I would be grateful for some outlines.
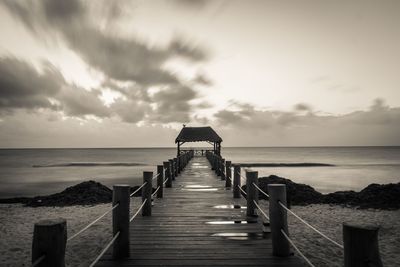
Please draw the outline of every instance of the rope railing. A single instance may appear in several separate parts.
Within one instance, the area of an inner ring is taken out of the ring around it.
[[[43,255],[37,259],[32,263],[31,267],[35,267],[39,264],[45,259],[46,255],[45,254]]]
[[[147,183],[148,182],[144,182],[143,184],[132,193],[131,192],[130,197],[134,196],[134,195],[142,189]]]
[[[307,226],[326,239],[337,246],[342,249],[344,248],[343,245],[340,244],[335,241],[327,236],[311,225],[307,222],[292,211],[288,208],[281,202],[279,201],[280,206],[283,208],[298,219],[302,222]]]
[[[152,177],[152,180],[156,179],[160,174],[160,173],[157,174]]]
[[[155,195],[156,195],[160,188],[160,187],[159,185],[152,195],[153,198]]]
[[[142,203],[141,205],[135,213],[130,219],[129,221],[132,222],[142,209],[147,201],[147,199],[145,199]]]
[[[289,236],[287,217],[286,211],[292,215],[302,223],[320,236],[310,242],[315,241],[322,244],[331,246],[333,244],[335,248],[339,248],[349,255],[347,258],[357,259],[357,263],[365,263],[366,257],[360,257],[361,250],[364,255],[375,255],[373,257],[376,262],[380,262],[378,239],[370,237],[376,237],[379,227],[372,227],[350,223],[343,223],[343,242],[336,241],[319,230],[288,208],[285,203],[287,198],[286,190],[287,186],[281,183],[273,184],[268,184],[268,190],[263,190],[257,182],[258,176],[258,172],[247,168],[252,167],[263,167],[262,164],[240,164],[229,161],[224,162],[220,154],[209,152],[206,155],[211,166],[218,176],[223,175],[226,167],[227,172],[225,186],[231,188],[235,199],[243,196],[247,202],[246,216],[262,216],[269,220],[271,233],[278,236],[272,240],[273,252],[274,256],[289,257],[291,254],[291,247],[296,251],[296,255],[304,260],[311,267],[315,266],[299,249]],[[269,199],[269,212],[272,214],[270,219],[268,215],[268,207],[258,203],[258,197]],[[247,191],[242,189],[241,184],[245,184],[249,187]],[[229,187],[229,180],[233,182],[233,187]],[[235,167],[231,173],[229,167]],[[368,240],[368,247],[366,243],[364,240]],[[314,257],[309,256],[314,262]],[[322,231],[327,231],[323,227]],[[359,229],[363,229],[362,233]],[[300,240],[295,243],[300,243]],[[254,185],[254,189],[251,185]],[[357,238],[352,237],[357,236]]]
[[[107,245],[102,251],[96,258],[89,266],[90,267],[92,267],[96,265],[94,264],[98,264],[97,263],[106,252],[111,246],[119,236],[120,235],[120,231],[119,230]]]
[[[255,200],[253,200],[253,202],[262,215],[268,220],[270,220],[269,216],[267,215],[266,214]]]
[[[239,191],[240,190],[246,197],[247,195],[246,191],[244,191],[238,184]]]
[[[259,189],[257,190],[264,195],[268,198],[269,198],[269,195],[258,186],[257,184],[253,183],[253,185],[257,188],[255,189]]]
[[[133,202],[129,199],[142,189],[143,202],[129,220],[131,223],[142,210],[142,216],[151,216],[151,199],[157,194],[162,198],[163,187],[169,181],[173,180],[167,170],[175,177],[182,171],[193,157],[193,150],[175,158],[164,161],[162,165],[157,165],[157,171],[155,176],[152,171],[143,171],[143,184],[138,187],[134,192],[130,193],[131,186],[127,185],[114,185],[113,192],[113,205],[103,213],[67,239],[67,225],[65,219],[50,220],[52,224],[47,223],[43,226],[44,221],[34,224],[34,230],[32,252],[36,246],[44,249],[39,255],[32,259],[31,267],[36,267],[45,264],[51,266],[58,266],[60,262],[64,262],[66,244],[80,235],[102,219],[109,213],[113,212],[112,224],[119,230],[106,245],[101,252],[89,266],[94,266],[104,255],[111,246],[118,246],[113,249],[118,251],[126,249],[126,242],[118,242],[118,238],[120,238],[123,233],[127,233],[129,229],[129,224],[123,222],[125,216],[129,219],[129,209],[125,209],[128,204]],[[150,190],[155,179],[162,177],[165,172],[165,181],[157,180],[157,188],[153,194]],[[58,227],[66,231],[53,231],[51,227]],[[46,231],[41,230],[37,231],[38,227],[46,227]],[[125,207],[122,209],[115,209],[118,207]],[[64,253],[59,253],[59,251],[64,251]],[[143,188],[147,189],[145,193]],[[113,258],[118,256],[113,255]]]
[[[108,210],[97,218],[83,228],[79,231],[67,239],[67,241],[70,241],[88,229],[97,222],[113,210],[120,205],[119,204],[118,202],[117,204],[112,207],[112,208]]]
[[[281,231],[281,232],[283,235],[296,251],[304,260],[309,266],[314,267],[316,266],[311,263],[311,262],[298,248],[285,232],[282,228]]]
[[[242,182],[247,180],[247,178],[241,174],[241,173],[237,171],[236,173],[240,176]]]

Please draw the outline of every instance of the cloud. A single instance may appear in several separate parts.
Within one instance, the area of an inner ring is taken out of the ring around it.
[[[303,103],[299,103],[294,106],[296,107],[294,107],[296,111],[307,111],[311,112],[312,110],[311,106],[307,104]]]
[[[64,85],[62,90],[60,92],[55,98],[61,102],[61,108],[65,114],[71,116],[80,117],[88,115],[94,115],[101,118],[110,116],[111,112],[103,103],[100,98],[101,92],[95,89],[90,91],[85,90],[76,86],[72,86]]]
[[[56,70],[54,66],[47,64],[44,68],[41,73],[26,62],[13,58],[4,57],[0,59],[0,108],[3,112],[8,110],[9,111],[16,108],[32,109],[43,108],[54,108],[54,106],[49,99],[57,95],[63,82],[63,79],[60,73]]]
[[[213,84],[211,80],[203,74],[199,74],[194,78],[193,82],[200,85],[207,86],[211,86]]]
[[[181,86],[179,87],[175,86],[173,87],[166,88],[154,94],[152,98],[155,103],[157,103],[157,107],[153,110],[155,111],[151,114],[150,120],[153,121],[165,123],[166,122],[190,122],[190,114],[194,106],[189,102],[197,97],[196,91],[191,88],[187,86]]]
[[[400,108],[392,108],[387,106],[382,99],[376,99],[369,110],[352,112],[352,113],[334,116],[332,115],[321,115],[313,113],[303,113],[255,109],[248,105],[244,104],[234,104],[227,109],[221,110],[214,114],[215,120],[213,124],[227,137],[223,140],[229,145],[244,146],[254,145],[259,146],[275,146],[342,145],[400,145]],[[308,104],[302,104],[299,110],[309,110]]]
[[[170,127],[143,125],[139,126],[129,123],[121,123],[114,118],[104,118],[101,123],[95,120],[88,120],[84,121],[73,118],[67,118],[63,120],[48,120],[49,114],[33,113],[27,113],[18,111],[12,116],[7,116],[0,120],[0,147],[13,147],[17,148],[36,147],[131,147],[174,146],[174,140],[177,135],[177,130]],[[56,117],[58,113],[49,113]]]
[[[152,110],[150,105],[148,103],[140,101],[128,100],[120,100],[111,105],[112,110],[125,122],[132,123],[136,123],[140,121],[144,120],[148,113]]]
[[[184,7],[193,9],[197,10],[201,8],[205,7],[208,2],[207,0],[172,0],[172,2],[176,3],[176,4]]]
[[[88,91],[75,85],[67,84],[62,75],[54,66],[46,61],[41,73],[28,63],[15,58],[7,57],[9,58],[0,58],[0,113],[11,113],[17,109],[31,110],[46,109],[58,111],[63,111],[66,115],[73,116],[77,116],[94,115],[100,117],[110,116],[110,113],[99,98],[101,92],[97,90]]]

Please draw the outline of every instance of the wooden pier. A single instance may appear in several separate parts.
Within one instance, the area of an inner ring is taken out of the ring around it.
[[[182,173],[177,177],[171,188],[164,188],[164,197],[160,199],[155,199],[151,217],[139,216],[130,223],[130,257],[120,260],[113,259],[111,248],[100,260],[96,266],[304,266],[300,259],[294,256],[284,257],[276,257],[272,255],[272,246],[270,233],[263,233],[263,226],[260,218],[247,222],[245,203],[245,199],[233,199],[231,190],[225,190],[225,182],[215,175],[205,157],[194,157]]]
[[[110,209],[73,235],[67,239],[66,219],[46,220],[35,223],[32,247],[32,267],[64,267],[66,243],[75,238],[109,213],[113,214],[112,227],[114,236],[98,256],[92,262],[89,266],[257,266],[315,266],[298,248],[290,237],[287,219],[288,214],[295,217],[302,223],[339,249],[344,251],[344,267],[382,266],[378,243],[378,227],[374,225],[343,224],[343,245],[318,230],[292,211],[287,204],[286,184],[269,184],[263,189],[258,186],[258,171],[245,170],[245,177],[241,172],[241,166],[261,166],[252,164],[232,163],[221,156],[221,139],[211,127],[184,127],[176,139],[177,149],[177,156],[157,166],[157,173],[143,171],[143,184],[132,193],[130,185],[113,185],[113,201]],[[214,148],[197,150],[180,148],[187,142],[208,142]],[[261,207],[259,201],[259,194],[268,199],[268,207]],[[134,211],[129,211],[131,198],[140,206]],[[134,195],[141,193],[141,203]],[[246,184],[242,188],[242,178]],[[295,257],[292,251],[296,251]]]

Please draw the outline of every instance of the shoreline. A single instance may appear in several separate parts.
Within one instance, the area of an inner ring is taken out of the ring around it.
[[[400,183],[378,184],[373,183],[358,192],[350,190],[346,191],[338,191],[331,193],[323,194],[316,190],[310,185],[293,182],[292,180],[274,175],[269,176],[258,178],[258,183],[261,189],[268,193],[268,184],[275,184],[273,183],[285,184],[287,189],[287,200],[289,205],[298,206],[305,206],[313,204],[332,204],[351,207],[355,208],[366,209],[370,208],[384,210],[400,210]],[[42,206],[55,206],[60,207],[76,205],[93,205],[103,203],[110,203],[112,199],[112,190],[108,187],[96,181],[90,180],[68,187],[64,191],[53,194],[27,197],[0,198],[0,204],[12,204],[21,203],[27,206],[39,207]],[[131,186],[131,192],[135,191],[140,186]],[[241,187],[246,191],[246,184]],[[134,196],[140,196],[140,191]],[[259,199],[265,198],[262,194]]]

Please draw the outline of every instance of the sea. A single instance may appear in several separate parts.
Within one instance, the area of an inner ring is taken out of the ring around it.
[[[167,160],[176,156],[176,148],[99,148],[93,149],[81,148],[66,149],[0,149],[0,198],[45,195],[58,192],[83,181],[94,180],[110,187],[114,184],[122,183],[133,185],[141,184],[143,171],[156,171],[156,166]],[[259,172],[259,177],[273,174],[290,179],[295,182],[307,184],[324,193],[347,190],[359,191],[372,183],[384,184],[400,182],[400,147],[222,147],[222,154],[225,159],[237,163],[319,163],[330,164],[334,166],[314,167],[259,167],[251,169]]]

